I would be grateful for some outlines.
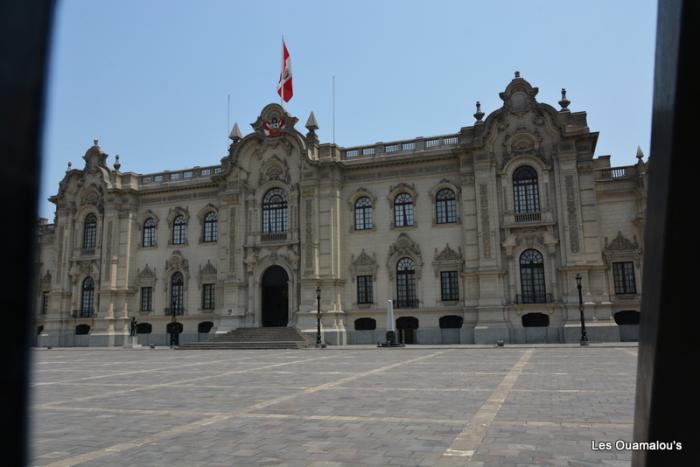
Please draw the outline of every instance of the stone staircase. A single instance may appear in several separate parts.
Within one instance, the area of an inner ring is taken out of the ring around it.
[[[310,346],[313,343],[306,337],[295,327],[264,327],[260,328],[239,328],[224,334],[214,335],[206,342],[190,343],[177,346],[178,349],[204,349],[208,350],[221,349],[298,349]]]

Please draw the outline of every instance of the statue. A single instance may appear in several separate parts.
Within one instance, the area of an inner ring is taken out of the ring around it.
[[[130,336],[135,336],[136,332],[137,322],[135,318],[136,317],[132,317],[130,321]]]

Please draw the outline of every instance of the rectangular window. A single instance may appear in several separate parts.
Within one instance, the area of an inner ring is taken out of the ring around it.
[[[141,287],[141,311],[147,312],[152,310],[152,287]]]
[[[215,291],[214,284],[202,284],[202,309],[209,310],[213,310],[215,307]]]
[[[459,300],[459,296],[458,271],[446,271],[440,273],[441,281],[441,301],[450,301]]]
[[[369,304],[373,303],[372,275],[368,276],[357,276],[357,304]]]
[[[49,299],[48,292],[43,292],[42,295],[41,310],[41,314],[45,316],[48,312],[48,305]]]
[[[613,269],[615,292],[617,294],[636,294],[636,287],[634,269],[634,262],[615,262],[613,265]]]

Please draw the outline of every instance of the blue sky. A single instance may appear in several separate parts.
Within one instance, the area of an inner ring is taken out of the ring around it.
[[[281,37],[283,33],[292,57],[295,96],[286,106],[302,127],[310,111],[315,111],[322,143],[332,140],[332,76],[336,75],[336,143],[347,146],[451,133],[473,123],[474,102],[480,100],[487,114],[502,105],[497,93],[503,91],[517,70],[539,90],[538,100],[557,106],[562,86],[567,88],[571,111],[587,111],[590,130],[600,132],[596,155],[612,154],[612,165],[632,165],[637,145],[649,154],[656,16],[655,0],[567,2],[553,1],[437,1],[269,2],[124,0],[116,1],[65,0],[58,5],[54,28],[43,145],[45,154],[39,215],[53,219],[54,206],[45,199],[56,192],[69,160],[79,169],[83,166],[82,156],[95,137],[111,159],[119,153],[123,170],[143,173],[217,164],[227,151],[227,95],[231,94],[230,117],[246,133],[264,105],[279,101],[275,90],[281,63]]]

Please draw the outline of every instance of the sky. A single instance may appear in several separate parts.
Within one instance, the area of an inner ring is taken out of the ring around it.
[[[295,97],[284,107],[298,119],[301,132],[311,110],[316,114],[321,142],[332,141],[333,75],[335,79],[335,142],[343,147],[454,133],[474,123],[475,101],[479,100],[486,115],[502,106],[499,96],[517,71],[540,91],[536,99],[558,108],[561,87],[567,88],[571,111],[587,111],[589,128],[600,133],[595,156],[611,155],[613,166],[634,164],[637,145],[649,154],[656,19],[655,0],[566,2],[537,0],[451,1],[269,1],[265,2],[157,0],[66,0],[59,2],[54,23],[43,142],[43,166],[39,215],[53,220],[55,206],[46,199],[56,193],[69,161],[82,169],[84,153],[96,138],[112,162],[120,154],[122,172],[146,173],[217,164],[227,154],[229,126],[237,121],[245,136],[266,103],[279,102],[276,87],[281,67],[281,43],[283,35],[291,55]]]

